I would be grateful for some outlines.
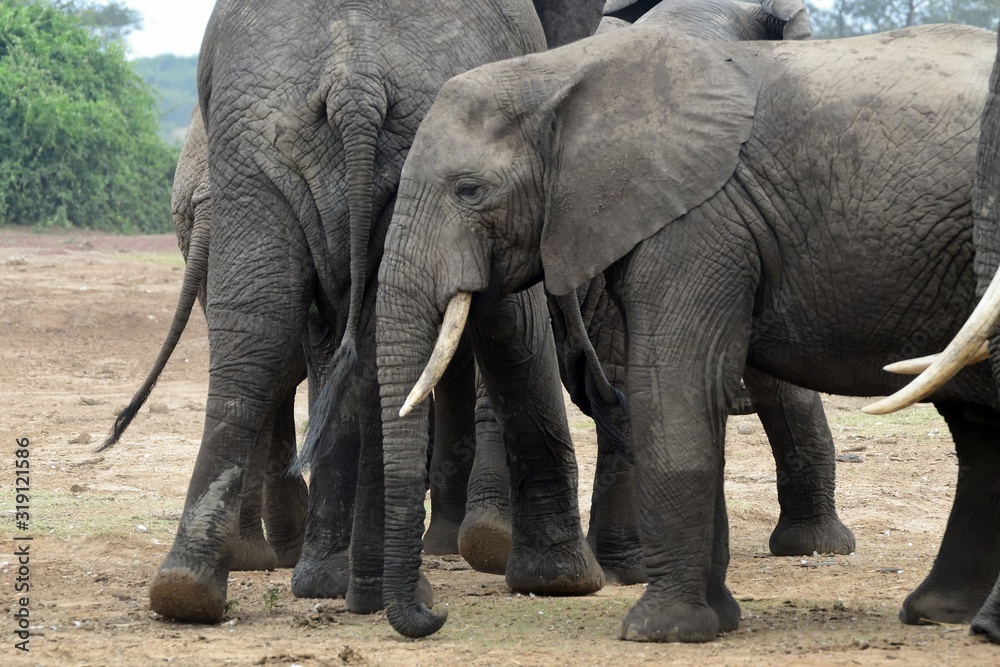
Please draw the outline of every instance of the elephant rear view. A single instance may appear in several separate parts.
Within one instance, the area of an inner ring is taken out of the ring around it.
[[[210,350],[210,380],[204,433],[175,542],[150,585],[151,608],[172,619],[209,622],[222,618],[245,471],[256,441],[300,378],[295,363],[311,309],[316,309],[341,342],[336,365],[313,415],[313,430],[321,434],[341,421],[355,422],[363,444],[358,473],[359,493],[354,535],[348,608],[371,612],[382,606],[382,471],[378,398],[373,355],[374,280],[403,161],[419,123],[444,81],[457,74],[487,62],[545,49],[548,39],[568,41],[592,32],[600,16],[600,2],[489,0],[484,2],[397,0],[305,0],[292,5],[276,0],[220,0],[210,20],[199,59],[198,93],[207,135],[212,217],[206,285],[206,312]],[[336,483],[336,471],[314,467],[313,482]]]

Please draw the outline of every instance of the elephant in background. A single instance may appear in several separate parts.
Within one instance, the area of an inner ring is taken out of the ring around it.
[[[739,405],[750,404],[750,411],[756,409],[770,440],[777,468],[778,492],[781,515],[768,543],[773,555],[807,555],[815,552],[848,554],[855,550],[855,538],[837,516],[835,505],[835,449],[819,395],[748,369],[745,379],[752,398],[740,395]],[[599,33],[631,25],[621,18],[609,23],[609,12],[635,20],[637,25],[654,24],[666,26],[693,37],[711,41],[806,39],[812,35],[805,6],[797,0],[786,0],[780,7],[723,0],[664,0],[660,2],[607,3]],[[637,529],[629,447],[597,421],[598,454],[588,538],[609,583],[631,584],[646,581]],[[466,518],[459,536],[459,552],[479,571],[503,574],[506,568],[505,546],[510,540],[506,503],[505,451],[481,436],[490,429],[489,416],[481,407],[477,424],[481,437],[469,489]],[[606,291],[603,275],[576,290],[587,333],[601,361],[603,372],[614,386],[624,390],[624,322]],[[563,383],[575,404],[588,416],[594,416],[593,400],[587,391],[589,370],[581,348],[572,344],[569,328],[555,299],[549,298]]]
[[[417,523],[406,491],[415,457],[403,439],[420,413],[402,400],[427,359],[448,355],[435,342],[437,322],[460,328],[469,304],[543,283],[553,295],[569,295],[601,272],[625,323],[627,384],[642,545],[649,584],[620,627],[622,638],[643,641],[707,641],[739,625],[740,607],[724,583],[728,562],[728,530],[722,487],[725,425],[731,391],[747,368],[814,391],[856,395],[887,394],[903,384],[880,369],[904,350],[925,354],[941,349],[972,309],[975,293],[970,196],[979,123],[996,38],[992,32],[961,26],[927,26],[844,40],[708,44],[652,24],[612,32],[553,51],[486,65],[448,81],[424,120],[406,161],[384,255],[377,310],[386,459],[386,494],[397,499],[392,512]],[[983,364],[969,367],[930,397],[946,420],[955,441],[960,473],[942,546],[927,578],[902,604],[905,623],[969,621],[987,597],[1000,569],[1000,460],[998,383]],[[429,614],[415,602],[413,546],[386,554],[387,602],[412,614]],[[387,345],[413,350],[406,356],[382,353]],[[389,590],[390,579],[409,584]]]
[[[418,124],[442,84],[453,75],[483,63],[534,51],[592,33],[600,18],[601,2],[507,0],[473,5],[447,0],[430,7],[412,0],[383,0],[365,5],[311,0],[294,8],[268,0],[237,0],[216,4],[199,57],[199,97],[207,134],[212,217],[206,276],[206,312],[210,349],[210,382],[204,434],[174,544],[149,585],[152,610],[174,619],[209,622],[222,618],[245,473],[261,435],[301,379],[300,355],[310,316],[320,317],[338,346],[311,411],[310,435],[305,454],[312,467],[312,484],[326,479],[333,490],[344,483],[326,455],[360,447],[346,605],[351,612],[370,612],[383,607],[383,469],[374,354],[373,312],[377,269],[403,160]],[[531,584],[548,582],[553,589],[592,590],[601,584],[600,573],[581,538],[568,541],[575,507],[556,504],[567,532],[524,539],[529,549],[545,550],[548,540],[562,540],[566,554],[546,560],[542,572],[532,571]],[[575,480],[568,475],[565,451],[569,438],[564,414],[538,414],[538,406],[530,405],[510,419],[538,442],[552,442],[545,468],[564,478],[565,498]],[[455,364],[455,385],[468,389],[438,399],[436,411],[465,416],[462,421],[436,420],[436,437],[455,443],[468,442],[474,432],[472,375],[467,365]],[[522,344],[524,327],[547,328],[543,310],[517,294],[495,324],[512,349]],[[312,579],[317,584],[329,574],[325,562],[316,562]],[[527,372],[521,384],[535,384],[535,374]]]

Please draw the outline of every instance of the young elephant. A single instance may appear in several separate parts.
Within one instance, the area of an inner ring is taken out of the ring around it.
[[[649,586],[621,624],[622,638],[650,641],[705,641],[739,624],[740,607],[725,586],[729,542],[721,487],[727,392],[746,367],[813,390],[856,395],[887,394],[903,383],[880,369],[906,352],[924,354],[941,349],[971,309],[975,297],[969,198],[978,128],[994,46],[994,34],[969,27],[931,26],[839,41],[704,43],[653,25],[597,36],[562,49],[479,68],[446,83],[415,139],[404,168],[386,248],[377,304],[380,378],[386,434],[386,489],[405,499],[397,472],[407,469],[407,447],[399,442],[416,396],[404,405],[404,395],[433,351],[436,323],[460,328],[464,307],[488,295],[524,289],[542,280],[552,294],[567,295],[603,270],[625,323],[628,346],[627,379],[641,534]],[[900,616],[908,622],[968,620],[985,600],[1000,568],[1000,454],[997,382],[983,365],[968,368],[931,397],[954,435],[961,473],[945,537],[930,575],[906,601]],[[408,614],[427,614],[412,601],[415,559],[386,557],[386,600]],[[419,518],[400,503],[392,508],[398,529]],[[407,355],[386,355],[387,344],[406,345]]]
[[[757,412],[768,435],[776,464],[781,515],[768,543],[774,555],[798,555],[820,553],[852,553],[856,545],[852,534],[840,521],[835,510],[835,450],[819,395],[751,370],[743,377],[752,398],[740,396],[740,409],[746,403]],[[667,26],[695,38],[714,41],[806,39],[812,35],[805,5],[795,0],[760,5],[726,0],[663,0],[659,2],[612,3],[605,5],[619,16],[652,6],[635,24]],[[609,580],[630,583],[645,580],[635,523],[634,498],[627,445],[618,446],[598,423],[599,454],[588,537]],[[606,291],[602,275],[577,290],[587,330],[609,379],[624,390],[624,330],[620,315]],[[586,364],[582,352],[570,346],[568,328],[557,325],[565,318],[551,298],[558,347],[561,351],[560,372],[573,400],[587,415],[593,412],[585,387]]]

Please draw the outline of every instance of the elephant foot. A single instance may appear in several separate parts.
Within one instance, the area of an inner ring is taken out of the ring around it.
[[[793,556],[810,555],[814,553],[839,554],[846,555],[854,552],[856,543],[852,532],[833,514],[807,519],[786,519],[780,516],[778,523],[770,537],[769,549],[773,556]]]
[[[384,608],[382,592],[382,579],[378,577],[351,577],[347,589],[345,599],[347,611],[357,614],[372,614],[380,611]]]
[[[967,583],[955,583],[949,586],[935,585],[929,577],[916,589],[907,596],[899,612],[899,621],[911,625],[922,625],[936,623],[946,623],[950,624],[969,623],[976,616],[989,592],[989,588],[976,587]]]
[[[710,583],[706,595],[709,607],[717,614],[719,625],[719,632],[727,633],[736,631],[739,627],[741,616],[741,609],[739,604],[725,584],[715,585]]]
[[[291,581],[291,589],[294,596],[300,598],[343,598],[347,595],[349,574],[349,559],[347,550],[321,559],[314,556],[304,555],[299,559],[293,571]]]
[[[1000,644],[1000,595],[995,591],[979,611],[973,619],[970,630],[972,635],[984,635],[991,643]]]
[[[705,604],[696,604],[676,602],[660,603],[648,599],[648,590],[626,616],[621,625],[619,635],[621,639],[645,642],[705,642],[713,640],[721,629],[719,617],[713,608]]]
[[[460,524],[432,512],[431,521],[429,526],[423,537],[423,552],[430,555],[442,555],[459,554],[459,536]]]
[[[506,574],[512,543],[510,520],[497,512],[485,509],[467,513],[459,532],[458,541],[459,553],[475,571],[493,574]]]
[[[375,577],[352,577],[348,587],[345,601],[347,610],[352,613],[365,615],[376,613],[384,609],[381,578]],[[430,583],[421,571],[418,581],[416,595],[418,603],[423,603],[429,608],[433,606],[433,592]]]
[[[230,571],[267,571],[274,570],[278,565],[278,559],[273,549],[264,538],[263,533],[252,537],[242,538],[238,541],[233,550],[229,565]]]
[[[605,584],[604,573],[586,542],[581,538],[576,541],[561,545],[555,545],[533,551],[516,546],[512,549],[506,572],[506,583],[515,592],[549,595],[586,595],[600,590]]]
[[[153,611],[165,617],[181,621],[200,623],[216,623],[224,619],[227,588],[228,572],[210,573],[198,572],[186,566],[170,566],[165,562],[157,571],[150,585],[150,606]]]
[[[300,476],[279,482],[272,486],[265,486],[265,522],[267,541],[276,556],[278,568],[294,568],[301,557],[306,531],[306,517],[308,501],[308,489]]]
[[[641,548],[637,547],[627,551],[610,554],[598,551],[596,558],[604,573],[607,585],[619,585],[624,586],[642,583],[646,583],[647,579],[645,568],[642,558]]]
[[[298,546],[294,546],[284,550],[280,550],[272,545],[276,558],[276,568],[295,568],[301,558],[302,546],[301,542]]]

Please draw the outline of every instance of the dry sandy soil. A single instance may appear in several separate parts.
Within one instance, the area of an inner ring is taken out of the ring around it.
[[[930,569],[950,504],[957,472],[952,444],[942,421],[925,405],[886,419],[859,414],[860,399],[826,398],[838,453],[856,461],[838,463],[838,505],[842,519],[854,530],[859,547],[852,556],[769,557],[766,542],[777,515],[774,468],[760,425],[753,416],[731,419],[728,435],[727,493],[732,527],[729,585],[744,608],[741,629],[705,645],[643,645],[616,640],[619,621],[641,591],[640,587],[608,588],[582,599],[512,596],[501,577],[475,573],[459,557],[427,558],[425,567],[440,602],[449,604],[450,620],[440,633],[420,641],[405,640],[394,633],[381,615],[361,617],[345,613],[342,602],[295,599],[290,592],[290,570],[230,575],[231,617],[219,626],[199,626],[168,622],[149,611],[145,586],[172,542],[202,428],[207,381],[207,346],[203,316],[197,312],[150,402],[119,446],[101,456],[92,451],[145,374],[170,321],[183,269],[173,237],[116,237],[88,234],[39,235],[0,229],[0,427],[5,455],[0,510],[7,519],[1,524],[0,605],[8,614],[0,638],[0,664],[62,665],[152,664],[325,665],[356,664],[416,665],[709,664],[833,664],[981,665],[1000,662],[1000,648],[969,636],[967,626],[904,626],[895,619],[900,602]],[[18,655],[11,614],[18,608],[14,535],[30,537],[30,654]],[[16,438],[30,439],[30,524],[26,532],[14,529],[14,454]],[[595,449],[591,423],[576,412],[570,418],[579,447],[582,507],[588,508]]]

